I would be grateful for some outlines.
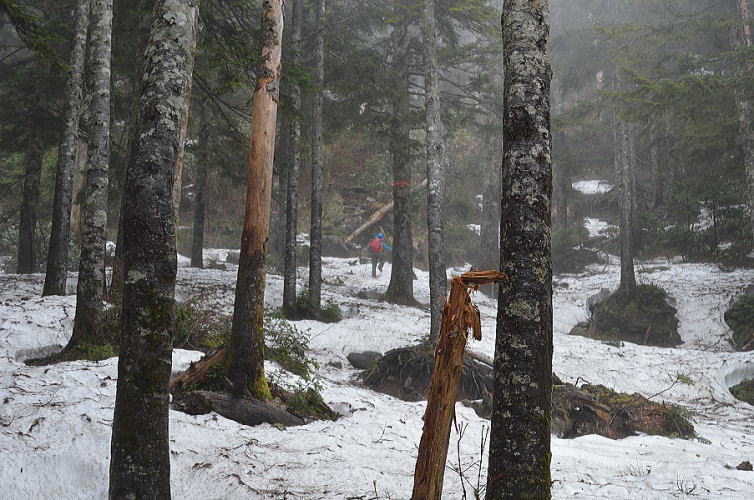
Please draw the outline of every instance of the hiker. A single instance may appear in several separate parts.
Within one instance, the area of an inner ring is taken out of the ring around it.
[[[377,278],[377,269],[382,272],[385,261],[385,254],[384,250],[392,251],[392,248],[384,242],[384,236],[382,233],[378,233],[373,240],[371,240],[368,246],[372,261],[372,277]]]

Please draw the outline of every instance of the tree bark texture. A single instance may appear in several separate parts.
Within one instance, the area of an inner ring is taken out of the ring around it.
[[[246,203],[229,352],[229,377],[238,396],[247,392],[259,399],[267,399],[271,397],[264,373],[264,333],[263,326],[267,244],[268,240],[277,111],[279,93],[283,15],[282,0],[263,0],[262,5],[260,48],[261,52],[252,113],[252,130],[246,198]]]
[[[100,343],[102,339],[102,325],[105,278],[105,251],[107,236],[108,174],[110,159],[111,62],[113,0],[93,0],[91,7],[91,29],[89,49],[91,92],[91,100],[89,114],[88,160],[86,182],[81,231],[81,253],[80,257],[76,309],[72,335],[67,348],[86,343]]]
[[[436,345],[434,363],[426,410],[423,418],[424,424],[415,470],[412,500],[437,500],[441,498],[451,426],[455,413],[455,405],[458,393],[459,383],[464,367],[464,359],[468,333],[472,332],[476,340],[481,340],[481,322],[479,312],[470,299],[470,291],[482,285],[503,281],[504,276],[497,271],[470,272],[454,277],[451,283],[450,297],[443,301],[442,322],[439,340]]]
[[[318,309],[321,305],[321,285],[322,273],[321,250],[322,228],[322,193],[323,171],[323,108],[324,86],[324,44],[325,0],[317,0],[315,4],[316,14],[315,59],[315,79],[316,89],[313,100],[313,118],[311,204],[310,252],[309,267],[309,286],[314,306]]]
[[[30,138],[24,160],[24,171],[21,204],[19,208],[19,219],[17,269],[17,274],[27,274],[36,272],[37,265],[35,240],[37,223],[37,214],[39,199],[40,181],[44,151],[41,137],[35,136]]]
[[[618,177],[620,192],[620,217],[619,221],[621,270],[619,288],[627,292],[631,292],[637,288],[633,259],[634,255],[634,220],[636,193],[635,168],[635,159],[632,125],[619,118],[616,118],[616,142],[615,163],[616,173]]]
[[[390,281],[385,297],[388,301],[399,304],[415,304],[413,293],[413,241],[411,217],[411,167],[409,131],[405,114],[409,107],[407,86],[408,82],[407,56],[409,39],[407,26],[403,25],[395,28],[392,35],[392,69],[396,77],[397,85],[395,96],[391,104],[390,127],[388,145],[392,163],[394,208],[393,215],[393,245],[391,275]]]
[[[181,113],[188,101],[196,41],[199,4],[198,0],[163,0],[156,2],[148,46],[137,129],[139,139],[131,153],[126,179],[123,213],[123,251],[126,276],[122,306],[122,325],[117,387],[111,446],[110,481],[109,498],[170,499],[170,464],[168,422],[172,343],[175,315],[174,291],[177,266],[174,207],[172,199],[176,162],[184,145],[181,141]]]
[[[296,243],[298,220],[298,184],[300,172],[301,144],[301,91],[300,86],[296,80],[291,87],[291,103],[293,110],[293,115],[290,120],[288,166],[286,193],[286,219],[285,226],[283,311],[291,311],[295,308],[297,291],[297,266]],[[303,0],[293,0],[292,13],[292,35],[293,53],[292,60],[294,65],[298,65],[300,61],[301,44],[303,17]]]
[[[64,295],[66,290],[66,278],[71,215],[73,172],[75,167],[79,133],[79,123],[84,103],[83,94],[83,81],[90,8],[90,0],[77,0],[75,10],[74,37],[70,60],[70,70],[65,91],[64,131],[59,148],[53,204],[51,232],[47,257],[46,275],[42,295]]]
[[[425,0],[423,12],[423,38],[425,89],[427,177],[428,181],[427,198],[428,246],[429,261],[430,307],[431,322],[429,338],[431,344],[435,344],[438,340],[442,316],[442,310],[447,294],[447,278],[444,254],[443,225],[443,205],[444,169],[447,159],[443,136],[444,127],[442,122],[437,54],[437,29],[435,19],[435,0]]]
[[[156,0],[137,0],[136,7],[140,13],[141,20],[136,31],[136,40],[134,44],[136,48],[135,61],[131,78],[134,83],[129,97],[131,102],[130,119],[128,130],[128,151],[126,157],[130,158],[138,140],[137,127],[144,72],[145,58],[145,51],[150,36],[151,18]],[[123,200],[121,200],[114,258],[112,268],[111,281],[107,299],[111,303],[118,305],[121,301],[123,293],[124,281],[123,244],[123,222],[122,218],[123,206]]]
[[[504,124],[502,186],[501,269],[508,278],[500,285],[494,363],[495,387],[491,423],[487,500],[512,499],[551,499],[550,460],[550,434],[552,379],[552,312],[551,215],[552,175],[551,165],[550,94],[551,69],[546,51],[549,35],[549,9],[547,0],[508,0],[504,4],[502,22],[505,71],[504,96]]]
[[[209,132],[206,111],[202,105],[198,137],[197,172],[197,179],[196,183],[197,189],[195,201],[192,244],[191,267],[199,268],[203,268],[203,253],[206,207],[207,183],[209,163],[208,161],[209,153]]]

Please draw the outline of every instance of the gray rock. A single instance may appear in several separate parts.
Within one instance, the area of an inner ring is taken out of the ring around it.
[[[608,299],[612,292],[608,289],[603,288],[598,293],[591,296],[587,299],[587,306],[589,311],[592,312],[596,306]]]
[[[347,354],[347,359],[356,369],[368,370],[372,368],[382,356],[381,353],[373,351],[366,351],[362,352],[355,352]]]

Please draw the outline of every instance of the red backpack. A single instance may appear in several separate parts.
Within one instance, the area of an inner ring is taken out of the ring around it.
[[[370,251],[373,255],[377,255],[378,254],[382,251],[383,247],[382,246],[382,240],[379,238],[373,238],[375,239],[371,240],[368,246]]]

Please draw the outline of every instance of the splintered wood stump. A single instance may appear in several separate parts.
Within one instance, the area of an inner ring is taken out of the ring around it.
[[[470,272],[452,278],[449,297],[443,308],[440,336],[435,351],[435,361],[424,419],[424,427],[419,449],[415,473],[412,500],[437,500],[441,498],[443,481],[452,420],[454,416],[459,380],[463,369],[465,348],[468,334],[471,330],[475,339],[481,340],[481,322],[479,312],[470,297],[470,292],[483,285],[502,281],[506,276],[498,271]]]

